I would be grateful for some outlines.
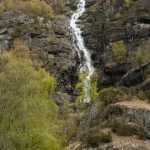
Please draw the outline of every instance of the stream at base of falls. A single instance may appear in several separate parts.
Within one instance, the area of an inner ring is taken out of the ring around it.
[[[94,72],[94,68],[92,64],[91,56],[91,52],[86,48],[83,37],[82,36],[82,32],[78,23],[80,21],[80,17],[82,16],[85,11],[86,0],[80,0],[76,10],[73,14],[70,20],[70,27],[72,35],[73,41],[74,46],[77,51],[78,55],[78,56],[80,59],[80,74],[85,73],[87,74],[83,80],[84,88],[83,86],[84,93],[86,96],[82,102],[85,103],[90,103],[91,99],[90,92],[90,81],[92,76]]]

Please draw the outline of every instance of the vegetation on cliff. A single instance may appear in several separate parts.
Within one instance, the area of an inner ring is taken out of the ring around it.
[[[0,110],[1,108],[0,117],[0,136],[1,140],[0,145],[0,149],[9,149],[13,150],[20,149],[24,150],[28,149],[51,150],[62,150],[65,144],[65,135],[63,132],[64,125],[62,120],[58,118],[58,108],[53,99],[54,90],[57,84],[56,79],[52,76],[47,73],[44,69],[40,68],[35,69],[34,64],[29,57],[29,50],[22,40],[18,39],[14,41],[13,46],[10,52],[2,52],[0,55]]]
[[[85,24],[82,28],[86,46],[92,51],[92,58],[95,69],[95,73],[91,79],[91,85],[88,90],[91,98],[91,103],[83,103],[87,95],[84,91],[83,81],[87,73],[80,74],[78,71],[78,60],[71,44],[70,35],[66,21],[70,15],[67,11],[69,6],[64,4],[72,3],[71,6],[75,10],[74,0],[0,0],[0,18],[2,19],[0,23],[0,149],[5,150],[66,150],[66,146],[75,141],[80,141],[81,145],[78,149],[89,147],[97,147],[114,141],[119,143],[116,139],[120,139],[123,144],[125,137],[132,140],[139,140],[142,144],[150,138],[149,128],[150,120],[150,89],[150,57],[149,48],[150,44],[149,35],[149,11],[147,3],[149,0],[140,1],[130,0],[87,1],[86,12],[82,19]],[[76,144],[71,150],[79,145]],[[60,14],[56,18],[55,14]],[[66,17],[63,13],[66,13]]]
[[[43,0],[30,0],[24,1],[20,0],[22,1],[12,0],[5,0],[1,2],[0,5],[0,12],[7,11],[7,10],[11,10],[15,11],[18,10],[26,12],[29,12],[37,15],[42,16],[49,18],[52,18],[54,16],[53,7],[52,9],[51,5],[49,5]]]

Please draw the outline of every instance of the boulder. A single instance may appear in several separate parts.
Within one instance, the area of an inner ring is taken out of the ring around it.
[[[127,123],[132,123],[139,127],[139,128],[144,130],[147,134],[147,135],[150,139],[150,104],[146,103],[147,102],[137,101],[127,101],[123,102],[119,102],[115,104],[110,105],[109,116],[112,120],[113,116],[115,118],[120,117]]]

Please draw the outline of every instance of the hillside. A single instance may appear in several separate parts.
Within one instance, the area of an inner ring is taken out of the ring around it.
[[[150,142],[150,47],[150,0],[0,0],[0,111],[0,150],[149,150]]]

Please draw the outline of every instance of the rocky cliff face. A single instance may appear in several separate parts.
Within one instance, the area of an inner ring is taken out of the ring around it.
[[[144,79],[140,79],[140,73],[142,73],[142,69],[137,72],[138,66],[134,65],[136,64],[135,56],[138,50],[142,47],[147,55],[149,50],[148,49],[150,42],[149,43],[150,29],[150,19],[149,15],[150,11],[150,4],[149,0],[145,0],[143,1],[139,0],[133,1],[129,1],[132,3],[128,4],[123,0],[119,1],[101,0],[95,0],[87,2],[87,10],[83,18],[84,26],[83,31],[85,37],[86,45],[89,49],[93,51],[92,57],[96,68],[98,73],[101,77],[99,80],[99,87],[104,87],[116,84],[122,80],[126,77],[126,83],[123,83],[123,85],[133,86],[143,82],[146,78],[148,74],[144,74]],[[126,54],[124,62],[119,63],[114,59],[113,54],[113,46],[116,42],[120,42],[121,40],[125,44]],[[132,76],[132,79],[126,75],[131,73],[129,72],[134,72],[134,76]],[[149,66],[144,72],[148,72],[146,71],[149,70]],[[143,48],[142,44],[145,46]]]
[[[146,132],[148,137],[150,137],[150,105],[146,103],[138,101],[133,102],[129,102],[129,101],[127,102],[123,102],[117,103],[113,105],[111,105],[110,112],[109,111],[111,119],[113,117],[118,118],[116,117],[122,118],[125,122],[127,124],[133,123],[131,124],[135,126],[138,128],[142,128],[142,130]]]
[[[117,87],[120,86],[124,86],[128,89],[133,87],[139,90],[139,91],[150,92],[150,79],[150,59],[149,55],[150,37],[150,1],[148,0],[140,1],[142,0],[132,0],[127,4],[125,0],[87,0],[86,13],[82,17],[82,28],[86,46],[92,51],[92,58],[96,71],[98,75],[98,87],[101,91],[102,88],[113,86]],[[110,124],[109,120],[118,119],[124,120],[123,122],[137,130],[142,130],[145,135],[149,137],[149,118],[149,107],[150,107],[148,103],[139,102],[139,103],[127,101],[128,102],[123,102],[117,103],[107,107],[102,105],[99,107],[95,106],[91,106],[86,112],[81,123],[81,129],[87,133],[83,133],[83,136],[87,134],[88,131],[94,130],[96,133],[100,131],[104,128],[110,128]],[[136,150],[145,150],[149,149],[149,140],[145,141],[139,140],[135,135],[132,137],[124,137],[120,136],[116,138],[116,136],[110,144],[102,144],[94,150]],[[115,57],[114,51],[121,49],[124,53],[123,59],[118,61]],[[142,51],[144,58],[140,64],[138,61],[137,55],[139,51]],[[83,139],[84,146],[82,147],[82,143],[80,143],[76,150],[80,149],[86,149],[85,147],[89,147],[87,143],[85,144]],[[129,100],[132,96],[130,94],[126,95],[129,98],[121,97],[120,101]],[[108,98],[110,96],[108,92],[107,94]],[[113,96],[109,99],[115,99]],[[92,150],[92,148],[87,148],[87,149]]]
[[[30,49],[30,53],[33,60],[39,65],[45,68],[50,73],[55,76],[58,80],[58,90],[62,92],[66,92],[72,95],[74,94],[74,87],[73,87],[76,82],[77,76],[77,66],[78,60],[76,52],[72,44],[70,33],[68,28],[69,18],[67,14],[68,12],[64,13],[64,15],[60,15],[56,16],[54,20],[47,20],[43,18],[36,16],[33,14],[26,13],[19,11],[9,11],[3,12],[0,16],[1,21],[0,24],[0,51],[8,50],[11,48],[13,40],[20,38],[24,40]]]

